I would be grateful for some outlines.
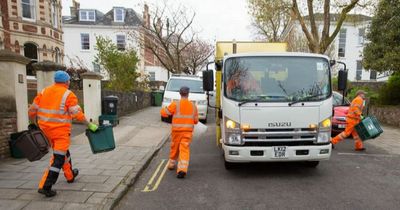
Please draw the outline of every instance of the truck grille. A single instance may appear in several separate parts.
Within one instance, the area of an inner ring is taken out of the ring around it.
[[[305,128],[294,128],[292,129],[250,129],[242,132],[243,141],[245,142],[245,146],[276,146],[285,145],[289,146],[304,145],[312,145],[317,139],[317,132],[315,129]]]

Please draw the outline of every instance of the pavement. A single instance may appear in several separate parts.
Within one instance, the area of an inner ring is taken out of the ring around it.
[[[37,192],[37,187],[44,170],[49,165],[49,154],[39,161],[30,162],[25,159],[11,159],[2,160],[0,164],[0,210],[25,209],[72,209],[76,210],[83,209],[112,209],[135,182],[164,143],[169,139],[170,131],[169,124],[161,122],[159,114],[160,107],[150,107],[120,118],[120,124],[113,129],[116,142],[116,149],[112,151],[98,154],[92,154],[87,138],[83,132],[85,128],[81,125],[74,125],[72,135],[71,155],[74,168],[78,168],[80,173],[75,182],[71,184],[67,183],[62,173],[54,187],[58,193],[55,197],[47,198]],[[373,145],[382,149],[393,155],[400,155],[400,129],[395,127],[383,126],[384,132],[381,136],[374,140],[366,141],[365,146]]]
[[[72,143],[70,148],[73,168],[78,168],[80,172],[74,183],[67,183],[63,174],[60,174],[58,182],[52,187],[58,191],[55,197],[47,198],[37,192],[38,184],[45,169],[49,165],[50,152],[39,161],[31,162],[25,159],[15,159],[11,158],[1,161],[0,166],[0,210],[29,209],[65,209],[112,209],[133,184],[160,148],[169,138],[171,128],[168,124],[161,122],[159,114],[160,107],[150,107],[120,118],[120,124],[113,129],[116,146],[115,150],[108,152],[96,154],[92,154],[87,138],[83,132],[82,125],[74,125],[72,133]]]

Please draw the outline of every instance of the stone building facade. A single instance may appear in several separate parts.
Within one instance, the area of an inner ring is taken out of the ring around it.
[[[33,63],[47,60],[62,64],[64,55],[63,31],[61,26],[62,22],[61,9],[61,0],[0,0],[1,11],[0,14],[1,18],[0,25],[0,49],[8,49],[31,59]],[[32,75],[32,72],[28,64],[27,71],[28,75]]]

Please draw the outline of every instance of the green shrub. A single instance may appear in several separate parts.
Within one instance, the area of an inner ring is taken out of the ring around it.
[[[359,90],[363,90],[367,92],[367,98],[369,98],[370,104],[380,104],[379,95],[379,93],[370,89],[369,87],[365,86],[362,86],[358,87],[354,87],[349,90],[347,96],[350,100],[353,100],[356,96],[356,92]]]
[[[387,84],[386,84],[381,88],[379,92],[380,98],[379,98],[381,103],[385,105],[400,105],[400,72],[397,72],[390,76]]]

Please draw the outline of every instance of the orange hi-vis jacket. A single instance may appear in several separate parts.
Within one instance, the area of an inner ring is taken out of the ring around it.
[[[58,83],[56,83],[51,86],[47,87],[40,92],[35,98],[32,104],[29,109],[29,116],[31,119],[37,116],[38,123],[41,128],[42,129],[48,132],[56,132],[60,131],[70,133],[72,121],[73,118],[81,121],[85,121],[85,117],[78,103],[78,99],[74,93],[68,89],[67,85]]]
[[[172,121],[172,131],[185,131],[192,132],[194,128],[194,124],[198,124],[198,113],[196,105],[188,100],[189,99],[182,99],[178,102],[173,101],[168,107],[165,107],[161,109],[161,116],[166,117],[167,117],[171,114],[173,116]]]
[[[347,118],[360,120],[361,118],[363,107],[364,106],[363,103],[364,100],[359,96],[357,96],[351,103],[349,110],[347,114]]]

